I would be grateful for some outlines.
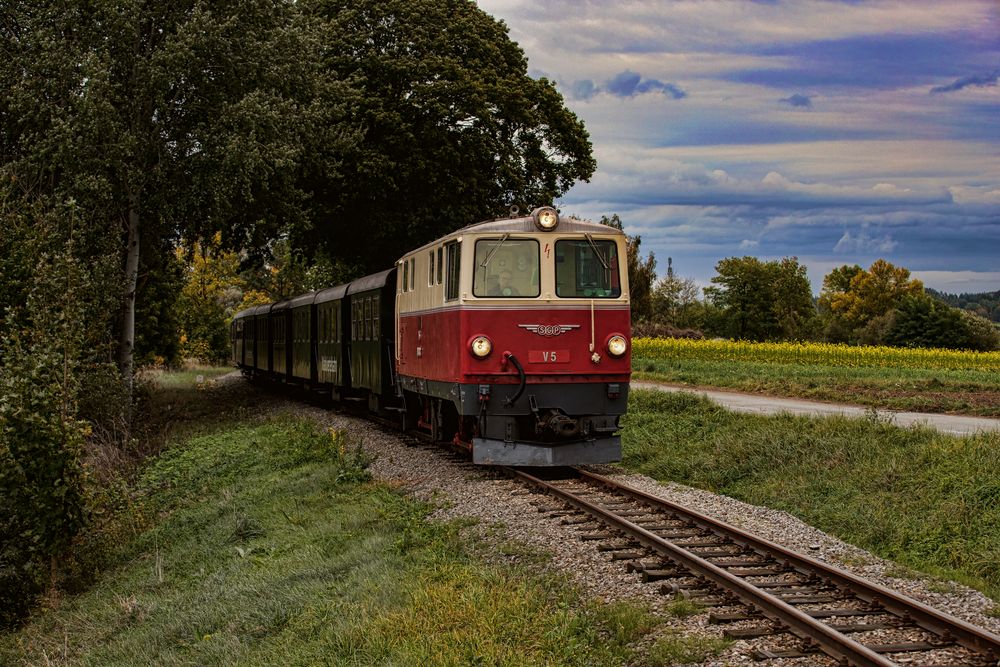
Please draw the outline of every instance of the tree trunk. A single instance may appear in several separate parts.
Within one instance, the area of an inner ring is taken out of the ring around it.
[[[137,279],[139,260],[139,199],[138,194],[129,190],[128,195],[128,213],[127,226],[128,236],[126,253],[124,297],[119,356],[119,365],[130,408],[132,395],[134,343],[135,337],[135,312]]]

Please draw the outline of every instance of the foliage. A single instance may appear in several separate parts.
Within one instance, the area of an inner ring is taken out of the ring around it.
[[[200,238],[221,230],[226,244],[259,247],[290,221],[304,220],[304,194],[296,184],[305,162],[349,141],[349,134],[326,131],[339,120],[343,95],[319,68],[323,41],[296,3],[243,0],[209,3],[197,0],[155,4],[73,0],[13,0],[5,8],[6,57],[0,60],[0,83],[5,92],[0,109],[4,121],[0,154],[22,192],[77,199],[85,230],[110,230],[119,241],[113,253],[125,268],[123,279],[111,283],[121,288],[121,364],[130,383],[132,331],[131,316],[139,273],[134,267],[145,246],[158,249],[179,234]],[[327,162],[317,167],[333,173],[336,165]]]
[[[966,310],[961,310],[962,324],[965,328],[966,338],[965,348],[979,351],[1000,350],[1000,326],[981,316]]]
[[[919,296],[909,295],[902,299],[894,313],[894,317],[883,339],[886,344],[897,346],[954,348],[959,349],[965,347],[964,328],[959,310],[943,304],[921,293]]]
[[[229,346],[228,327],[231,318],[237,311],[244,297],[244,282],[239,275],[240,261],[237,253],[223,249],[221,242],[221,234],[217,233],[208,241],[196,241],[188,247],[179,247],[175,249],[176,260],[184,269],[184,281],[177,303],[180,333],[180,350],[183,358],[207,361],[220,361],[226,358]]]
[[[827,319],[827,338],[835,342],[851,342],[857,339],[859,331],[876,318],[883,317],[898,307],[906,296],[923,294],[923,285],[919,280],[911,279],[909,270],[879,258],[866,270],[856,265],[838,267],[825,277],[818,304]]]
[[[154,244],[152,240],[142,246],[141,270],[137,282],[136,319],[139,325],[136,332],[135,347],[137,362],[141,364],[175,364],[181,355],[179,345],[181,321],[186,315],[185,307],[179,301],[184,283],[185,267],[176,255],[171,242],[164,241]]]
[[[644,261],[640,254],[641,237],[637,235],[633,236],[627,234],[626,239],[630,305],[632,320],[638,322],[647,321],[653,319],[653,284],[656,278],[656,260],[651,252]],[[623,223],[618,214],[614,214],[610,218],[604,215],[599,222],[618,230],[623,230]]]
[[[703,339],[704,335],[701,331],[690,329],[679,329],[669,324],[655,322],[641,322],[633,324],[632,331],[632,335],[637,338],[680,338]]]
[[[326,72],[332,79],[350,81],[358,93],[350,105],[347,123],[364,131],[353,150],[323,153],[320,158],[337,162],[342,176],[334,178],[320,171],[303,188],[313,193],[313,227],[298,229],[292,245],[306,252],[318,245],[332,258],[359,264],[363,270],[379,270],[408,250],[464,225],[505,214],[512,203],[524,210],[550,203],[579,180],[589,179],[595,168],[589,139],[581,121],[567,109],[551,80],[529,76],[524,52],[509,38],[506,26],[467,0],[312,0],[298,5],[326,19],[324,35]]]
[[[654,320],[680,329],[699,330],[704,328],[710,315],[709,310],[713,307],[700,299],[701,290],[692,278],[682,278],[669,274],[655,283],[652,296]]]
[[[809,342],[758,342],[714,340],[634,338],[632,342],[632,357],[648,359],[694,358],[727,361],[752,361],[795,364],[816,364],[828,366],[939,369],[964,369],[988,371],[1000,371],[1000,352],[955,351],[942,349],[881,347]]]
[[[705,293],[709,300],[721,310],[722,334],[743,340],[807,339],[815,330],[815,311],[805,267],[794,257],[764,262],[755,257],[746,256],[741,258],[732,257],[721,260],[716,266],[717,275],[710,280],[715,286],[706,288]]]
[[[1000,323],[1000,291],[981,293],[963,293],[958,295],[940,292],[929,288],[924,289],[931,296],[948,304],[984,318],[995,323]]]
[[[77,400],[80,389],[79,372],[85,338],[82,296],[88,292],[86,270],[74,256],[71,242],[65,249],[51,254],[40,252],[38,247],[24,249],[35,256],[32,281],[24,286],[26,301],[22,309],[8,309],[0,342],[2,357],[0,364],[0,627],[16,622],[31,604],[34,595],[46,584],[54,590],[58,575],[58,561],[83,523],[82,476],[80,458],[87,425],[77,417]],[[49,233],[58,234],[58,222],[45,218],[37,221]]]

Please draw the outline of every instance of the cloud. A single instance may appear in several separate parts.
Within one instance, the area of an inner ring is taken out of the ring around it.
[[[1000,77],[1000,70],[996,70],[989,75],[983,76],[969,76],[958,79],[950,84],[935,87],[930,90],[931,94],[952,92],[957,91],[970,86],[981,87],[985,87],[996,86]]]
[[[805,108],[807,109],[812,107],[812,98],[813,97],[801,94],[794,94],[789,97],[781,99],[778,101],[786,103],[793,107],[800,108]]]
[[[754,249],[760,246],[760,242],[756,240],[745,239],[740,242],[739,247],[745,250]]]
[[[621,98],[633,97],[647,93],[660,92],[676,100],[686,97],[687,93],[675,84],[662,82],[656,79],[645,79],[638,73],[627,70],[616,75],[600,86],[588,79],[574,81],[569,87],[573,99],[588,100],[600,93],[606,93]]]
[[[843,254],[875,254],[892,252],[898,244],[888,235],[881,238],[874,238],[863,229],[854,236],[849,231],[845,231],[843,235],[834,246],[833,252]]]

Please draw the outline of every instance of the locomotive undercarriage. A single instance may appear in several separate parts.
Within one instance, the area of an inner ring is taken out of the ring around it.
[[[624,414],[627,403],[628,383],[526,384],[520,392],[517,385],[444,383],[401,377],[402,388],[408,392],[407,410],[412,424],[437,440],[451,440],[456,444],[471,449],[474,463],[523,466],[552,466],[587,463],[607,463],[621,460],[621,440],[617,434],[619,417]]]

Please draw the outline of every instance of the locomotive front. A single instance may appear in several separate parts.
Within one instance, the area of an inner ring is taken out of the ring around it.
[[[397,302],[397,367],[402,386],[408,395],[407,406],[435,436],[453,437],[455,442],[471,448],[475,463],[535,466],[613,462],[622,458],[617,422],[626,409],[630,372],[630,328],[625,235],[614,228],[559,216],[555,209],[544,207],[525,217],[482,223],[465,228],[400,260]]]

